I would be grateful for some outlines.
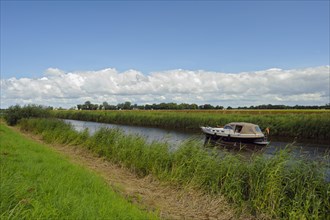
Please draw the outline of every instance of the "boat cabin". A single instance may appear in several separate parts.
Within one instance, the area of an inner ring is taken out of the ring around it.
[[[226,130],[233,131],[228,133],[239,134],[261,134],[259,135],[263,134],[261,130],[258,125],[252,124],[253,123],[239,122],[233,122],[224,126],[225,131]]]

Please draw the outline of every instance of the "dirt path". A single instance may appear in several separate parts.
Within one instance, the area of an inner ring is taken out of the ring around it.
[[[142,178],[138,177],[127,169],[114,164],[102,158],[97,157],[87,150],[79,147],[58,145],[47,145],[58,152],[65,155],[72,162],[83,166],[100,174],[115,191],[121,194],[126,198],[144,209],[158,212],[161,218],[166,219],[252,219],[251,216],[244,215],[239,217],[235,213],[232,207],[220,196],[214,196],[206,195],[199,191],[190,189],[182,189],[172,186],[168,183],[159,182],[151,176],[147,176]],[[43,143],[39,137],[26,133],[22,133],[27,137]],[[19,131],[16,127],[15,130]]]

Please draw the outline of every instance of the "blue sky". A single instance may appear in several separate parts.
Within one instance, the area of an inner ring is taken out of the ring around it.
[[[113,102],[130,101],[138,103],[158,103],[164,101],[210,103],[234,106],[256,104],[324,104],[329,102],[329,85],[330,81],[329,62],[329,1],[130,1],[1,1],[1,101],[3,106],[18,103],[42,103],[46,100],[55,105],[73,105],[88,99]],[[240,87],[242,93],[249,89],[249,96],[234,95],[222,82],[231,82],[233,86]],[[280,87],[297,83],[296,75],[300,77],[301,83],[305,85],[305,90]],[[246,85],[245,73],[249,73],[249,79],[265,79],[257,84]],[[138,97],[136,87],[150,88]],[[107,89],[108,93],[100,93],[96,88],[101,85]],[[266,100],[258,97],[260,93],[266,93],[270,96]],[[317,79],[321,81],[307,84],[304,80]],[[202,81],[206,76],[212,78],[212,82]],[[122,88],[133,91],[129,94],[123,93]],[[93,82],[94,88],[86,85],[89,81]],[[53,97],[49,95],[55,91],[59,91]],[[109,79],[108,84],[104,84],[104,78]],[[253,91],[252,86],[261,88]],[[190,86],[196,90],[186,90]],[[189,85],[185,83],[194,78]],[[28,88],[36,93],[27,92]],[[268,85],[273,82],[280,85]],[[175,87],[166,86],[172,83]],[[267,90],[270,86],[275,90]]]
[[[129,1],[120,2],[92,1],[49,2],[35,1],[1,1],[1,73],[3,78],[29,76],[36,77],[42,75],[47,68],[54,67],[68,71],[93,70],[111,67],[123,71],[130,69],[136,69],[146,74],[155,71],[174,69],[205,70],[227,72],[235,72],[261,70],[274,67],[286,69],[325,65],[329,65],[329,1],[270,1],[265,2],[257,1],[203,1],[157,2],[143,1],[139,2]]]

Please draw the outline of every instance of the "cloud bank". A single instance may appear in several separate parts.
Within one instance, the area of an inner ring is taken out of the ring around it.
[[[128,101],[139,104],[167,102],[209,104],[238,107],[263,104],[308,105],[322,105],[329,103],[330,77],[330,66],[321,66],[302,69],[283,70],[278,68],[252,72],[230,73],[212,72],[200,70],[194,71],[180,69],[151,73],[147,75],[134,69],[119,73],[116,69],[111,68],[95,71],[67,72],[54,68],[47,69],[43,77],[35,79],[31,78],[13,78],[1,80],[1,108],[16,104],[26,104],[30,103],[48,105],[58,107],[71,107],[89,100],[93,103],[100,103],[107,101],[110,105]]]

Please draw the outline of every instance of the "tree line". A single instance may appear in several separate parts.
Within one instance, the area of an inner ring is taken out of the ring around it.
[[[78,104],[77,107],[78,110],[131,110],[135,109],[148,110],[158,110],[162,109],[169,110],[178,110],[183,109],[181,110],[187,109],[185,110],[192,109],[224,109],[224,107],[219,105],[215,106],[214,106],[210,104],[199,105],[192,103],[194,104],[180,103],[182,104],[172,103],[174,102],[168,103],[151,104],[141,105],[133,104],[130,102],[118,103],[120,104],[114,105],[109,104],[106,102],[101,103],[103,104],[94,104],[89,101],[87,101],[83,104]]]
[[[238,109],[330,109],[330,103],[329,103],[325,105],[316,106],[318,105],[307,106],[301,105],[290,106],[284,105],[274,105],[270,104],[266,105],[262,105],[246,107],[238,107]]]
[[[169,103],[150,104],[142,105],[133,104],[129,101],[115,105],[108,104],[106,101],[101,104],[94,104],[87,100],[84,104],[78,104],[76,109],[81,110],[131,110],[135,109],[146,110],[192,110],[196,109],[203,110],[210,110],[215,109],[220,110],[224,109],[224,106],[216,105],[216,106],[209,104],[198,105],[194,103],[192,104],[183,103],[179,104],[171,102]],[[315,106],[309,106],[297,105],[293,106],[281,105],[274,105],[270,104],[266,105],[262,105],[246,107],[240,107],[234,108],[237,109],[330,109],[330,103],[319,106],[313,105]],[[234,109],[229,105],[226,109]]]

